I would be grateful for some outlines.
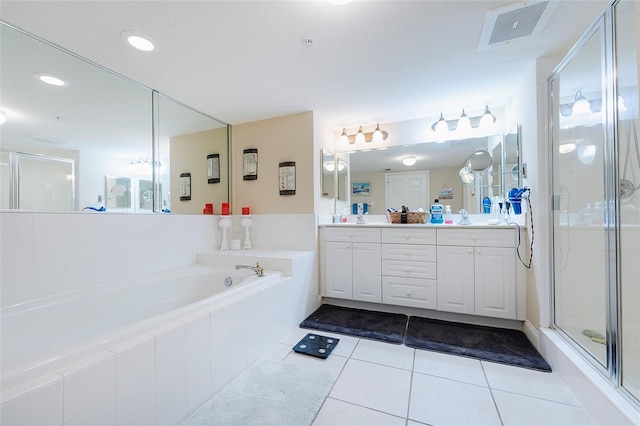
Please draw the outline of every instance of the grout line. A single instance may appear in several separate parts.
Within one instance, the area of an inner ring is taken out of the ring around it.
[[[493,389],[492,389],[482,362],[480,364],[487,383],[487,386],[494,404],[494,406],[499,417],[499,418],[501,425],[505,425],[503,420],[499,409],[493,393]]]
[[[409,417],[410,416],[411,400],[413,385],[413,380],[415,372],[416,355],[416,351],[417,350],[413,349],[412,360],[412,365],[410,379],[409,387],[409,391],[407,403],[407,409],[405,419],[405,425],[408,425]]]

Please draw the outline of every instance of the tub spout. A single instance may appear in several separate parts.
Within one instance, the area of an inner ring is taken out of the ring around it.
[[[244,265],[236,265],[235,268],[236,270],[243,269],[247,269],[251,270],[255,272],[257,276],[261,277],[264,276],[264,269],[258,264],[260,263],[256,263],[256,266]]]

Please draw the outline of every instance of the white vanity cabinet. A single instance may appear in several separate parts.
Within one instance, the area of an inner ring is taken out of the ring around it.
[[[404,229],[392,228],[382,228],[382,302],[386,304],[432,309],[437,309],[437,290],[436,239],[436,230],[409,228]]]
[[[438,310],[511,319],[517,319],[517,282],[515,246],[516,234],[514,229],[488,229],[476,228],[458,229],[437,229],[438,302]]]
[[[381,303],[381,232],[380,228],[348,227],[326,227],[324,231],[323,239],[322,276],[322,296],[329,297]]]

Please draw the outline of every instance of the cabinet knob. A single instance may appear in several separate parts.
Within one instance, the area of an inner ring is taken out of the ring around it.
[[[410,291],[406,291],[406,296],[411,296],[411,292]]]
[[[357,244],[353,244],[352,246],[355,250],[356,248],[357,250],[358,246]]]
[[[471,253],[474,251],[470,248],[467,248],[467,253]]]
[[[408,268],[406,268],[405,271],[406,273],[410,273],[412,271]]]
[[[482,249],[478,248],[477,251],[477,253],[481,254],[482,253]]]
[[[406,256],[410,256],[411,252],[410,254],[410,251],[407,250],[405,253]]]
[[[472,240],[475,240],[473,241],[477,240],[477,236],[473,235],[475,236],[472,236]]]

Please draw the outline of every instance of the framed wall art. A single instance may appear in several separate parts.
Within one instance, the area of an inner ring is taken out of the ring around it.
[[[361,196],[366,196],[371,195],[371,183],[369,182],[353,182],[352,185],[352,195]]]
[[[191,200],[191,173],[180,173],[180,183],[179,187],[180,191],[180,201],[186,201]]]
[[[207,180],[209,184],[220,183],[220,154],[208,154],[207,157]]]
[[[279,189],[280,195],[295,195],[296,187],[296,173],[295,162],[280,162],[279,165]]]
[[[258,149],[244,149],[243,152],[243,180],[257,180],[258,172]]]

